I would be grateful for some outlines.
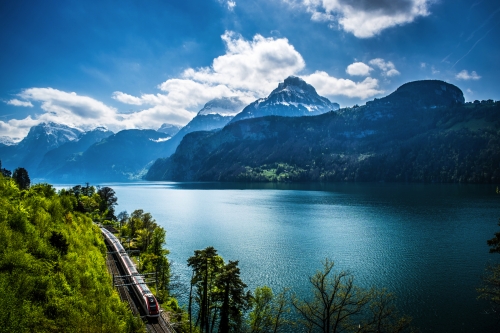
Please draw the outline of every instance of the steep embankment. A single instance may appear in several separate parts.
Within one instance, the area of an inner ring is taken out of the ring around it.
[[[441,81],[418,81],[405,84],[389,96],[369,102],[365,106],[343,109],[318,116],[294,118],[282,117],[269,117],[250,119],[232,123],[217,133],[198,132],[186,136],[175,153],[170,158],[156,161],[147,174],[146,179],[186,181],[192,180],[239,181],[384,181],[500,183],[500,103],[491,101],[464,104],[463,94],[459,88]]]

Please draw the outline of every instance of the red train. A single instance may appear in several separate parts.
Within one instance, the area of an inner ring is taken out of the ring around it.
[[[160,308],[156,299],[149,289],[144,280],[137,270],[135,265],[130,258],[120,242],[113,234],[106,229],[101,228],[102,233],[113,249],[118,254],[118,258],[128,278],[128,283],[130,283],[136,295],[140,302],[141,306],[146,313],[148,317],[159,317],[160,313]]]

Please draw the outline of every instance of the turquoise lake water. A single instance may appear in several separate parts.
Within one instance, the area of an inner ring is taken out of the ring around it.
[[[117,213],[124,210],[129,213],[138,208],[151,213],[159,224],[167,230],[167,245],[173,265],[173,271],[187,288],[190,274],[185,261],[197,250],[213,245],[225,260],[239,260],[243,281],[253,290],[256,286],[269,285],[276,291],[287,286],[299,295],[308,295],[308,277],[321,267],[321,261],[327,257],[333,260],[336,268],[352,272],[359,286],[386,288],[397,295],[399,310],[413,317],[415,325],[425,332],[493,332],[495,320],[488,313],[488,304],[477,301],[476,289],[481,283],[481,276],[487,263],[500,262],[500,255],[488,253],[486,242],[500,228],[497,224],[500,217],[500,197],[493,186],[417,184],[289,184],[239,184],[146,182],[148,183],[106,184],[116,191],[118,199]]]

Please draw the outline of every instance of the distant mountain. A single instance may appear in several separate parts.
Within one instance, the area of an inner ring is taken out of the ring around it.
[[[78,140],[84,132],[79,129],[70,127],[60,124],[49,122],[40,124],[32,127],[26,137],[16,145],[4,146],[0,148],[0,158],[5,169],[13,170],[18,167],[23,167],[28,170],[35,170],[45,154],[49,151],[58,147],[65,143]]]
[[[6,145],[8,146],[15,145],[20,141],[19,138],[13,138],[6,136],[0,136],[0,145]]]
[[[464,104],[463,92],[457,87],[442,81],[426,80],[407,83],[386,97],[369,102],[360,107],[346,108],[312,117],[279,117],[275,116],[247,119],[232,123],[217,132],[199,132],[187,134],[172,157],[157,160],[144,178],[152,180],[197,181],[310,181],[340,182],[349,181],[434,182],[487,183],[500,183],[500,102],[487,101]]]
[[[172,137],[179,132],[179,131],[182,127],[183,126],[174,125],[165,123],[161,125],[161,127],[156,131],[163,133],[164,133]]]
[[[243,110],[232,119],[231,123],[244,119],[254,118],[272,115],[295,117],[302,116],[318,115],[327,112],[339,109],[339,104],[330,102],[327,98],[318,95],[314,87],[297,77],[290,76],[277,86],[268,97],[259,99],[245,107]]]
[[[154,130],[134,130],[123,130],[100,141],[92,145],[82,153],[69,160],[59,168],[48,175],[47,179],[56,182],[89,182],[112,181],[127,181],[141,178],[147,171],[150,165],[160,156],[161,156],[170,137],[166,134],[158,132]]]
[[[58,174],[59,170],[66,162],[70,162],[75,160],[92,145],[114,134],[113,132],[101,127],[95,129],[84,133],[78,141],[73,141],[67,142],[56,148],[47,152],[44,156],[37,169],[33,170],[32,174],[36,177],[43,178],[51,177],[51,175]]]
[[[224,97],[214,99],[208,102],[188,124],[179,130],[177,134],[173,136],[169,143],[166,145],[166,149],[162,157],[169,156],[174,153],[180,143],[186,134],[197,131],[210,131],[222,128],[228,123],[230,122],[234,115],[241,111],[246,104],[237,97]]]
[[[234,116],[240,112],[245,107],[245,103],[239,99],[236,95],[232,97],[227,97],[217,98],[207,102],[204,106],[198,113],[199,116],[208,115],[219,115],[227,117],[228,116]]]

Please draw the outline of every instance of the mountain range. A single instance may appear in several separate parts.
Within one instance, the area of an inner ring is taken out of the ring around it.
[[[66,126],[52,123],[43,123],[33,127],[27,136],[18,144],[10,145],[0,144],[0,159],[6,168],[14,169],[19,166],[26,167],[34,178],[56,182],[79,181],[124,181],[140,179],[156,159],[169,156],[175,152],[179,144],[188,133],[200,131],[215,131],[221,129],[231,121],[235,115],[243,114],[244,118],[275,114],[286,116],[300,116],[306,114],[312,115],[338,108],[338,104],[332,103],[326,98],[318,96],[314,88],[298,78],[290,77],[280,84],[267,98],[258,100],[248,106],[236,96],[219,98],[207,102],[194,118],[184,127],[164,123],[158,130],[125,130],[115,134],[102,128],[87,132]],[[250,108],[254,111],[250,116],[244,112]]]
[[[404,84],[391,94],[383,98],[371,101],[362,106],[342,109],[312,117],[300,117],[296,118],[272,116],[241,120],[228,125],[218,132],[197,132],[186,135],[173,156],[157,160],[146,175],[148,180],[203,181],[387,181],[422,182],[500,183],[500,102],[488,101],[465,103],[462,91],[456,86],[438,80],[425,80]]]
[[[13,170],[20,166],[25,167],[33,178],[53,182],[94,182],[139,180],[213,181],[384,181],[500,183],[499,103],[491,100],[465,103],[462,91],[456,86],[437,80],[414,81],[403,85],[388,96],[368,102],[364,105],[340,109],[338,105],[319,95],[313,87],[297,77],[289,77],[266,97],[247,105],[236,97],[219,98],[208,102],[185,127],[164,124],[157,130],[124,130],[115,134],[103,128],[86,131],[54,123],[43,123],[33,127],[25,138],[17,144],[0,144],[0,158],[3,167]]]

